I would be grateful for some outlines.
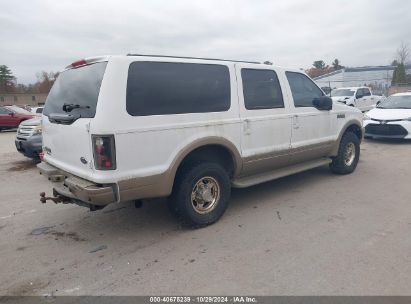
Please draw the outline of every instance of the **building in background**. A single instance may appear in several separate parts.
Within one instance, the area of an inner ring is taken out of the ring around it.
[[[314,81],[321,87],[330,87],[331,89],[343,87],[349,87],[368,86],[372,88],[375,93],[387,95],[390,87],[395,66],[370,66],[366,67],[345,68],[326,74],[314,78]],[[405,65],[406,74],[411,74],[411,65]]]
[[[48,94],[46,93],[0,93],[0,106],[7,105],[26,105],[35,106],[44,105],[45,102]]]

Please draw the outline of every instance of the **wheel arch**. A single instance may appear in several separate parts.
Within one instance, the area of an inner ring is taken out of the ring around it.
[[[335,157],[338,153],[339,146],[342,138],[345,133],[351,131],[358,137],[361,142],[362,139],[364,134],[363,129],[363,128],[360,122],[356,120],[349,120],[341,130],[335,145],[334,146],[331,155]]]
[[[218,137],[208,137],[206,138],[199,139],[191,143],[182,149],[174,159],[169,172],[169,178],[174,182],[177,173],[181,166],[188,162],[198,160],[202,161],[209,160],[219,162],[228,170],[229,170],[232,176],[238,175],[242,167],[242,158],[236,146],[230,141],[224,138]],[[222,160],[227,160],[227,163],[223,163]]]

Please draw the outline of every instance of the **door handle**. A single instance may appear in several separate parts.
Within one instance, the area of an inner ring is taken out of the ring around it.
[[[293,118],[293,128],[295,129],[299,129],[299,126],[298,115],[294,115]]]
[[[244,122],[243,126],[243,130],[245,135],[250,135],[251,133],[250,125],[250,121],[249,119],[245,119]]]

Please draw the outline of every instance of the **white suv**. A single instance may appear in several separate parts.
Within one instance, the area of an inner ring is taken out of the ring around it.
[[[360,144],[363,134],[361,112],[357,109],[332,102],[310,78],[300,71],[275,67],[268,64],[212,59],[159,56],[126,55],[94,58],[74,62],[60,74],[47,99],[43,113],[43,144],[44,160],[38,167],[54,184],[53,198],[42,193],[41,202],[51,199],[55,202],[74,203],[96,210],[113,203],[159,197],[169,197],[170,210],[184,222],[192,226],[202,226],[215,222],[224,212],[227,207],[232,187],[246,187],[316,167],[328,164],[333,172],[341,174],[351,173],[355,170],[360,154]]]

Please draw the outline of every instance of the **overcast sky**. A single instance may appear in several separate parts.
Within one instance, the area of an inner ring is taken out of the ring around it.
[[[265,61],[270,60],[277,65],[298,68],[309,68],[314,60],[322,59],[329,65],[335,57],[345,66],[384,65],[391,62],[401,41],[411,45],[411,1],[400,0],[350,1],[314,0],[260,1],[219,0],[215,1],[176,0],[170,1],[86,1],[41,0],[23,1],[0,0],[0,64],[8,65],[20,83],[34,82],[38,71],[57,71],[75,60],[96,55],[138,53],[207,57]]]

